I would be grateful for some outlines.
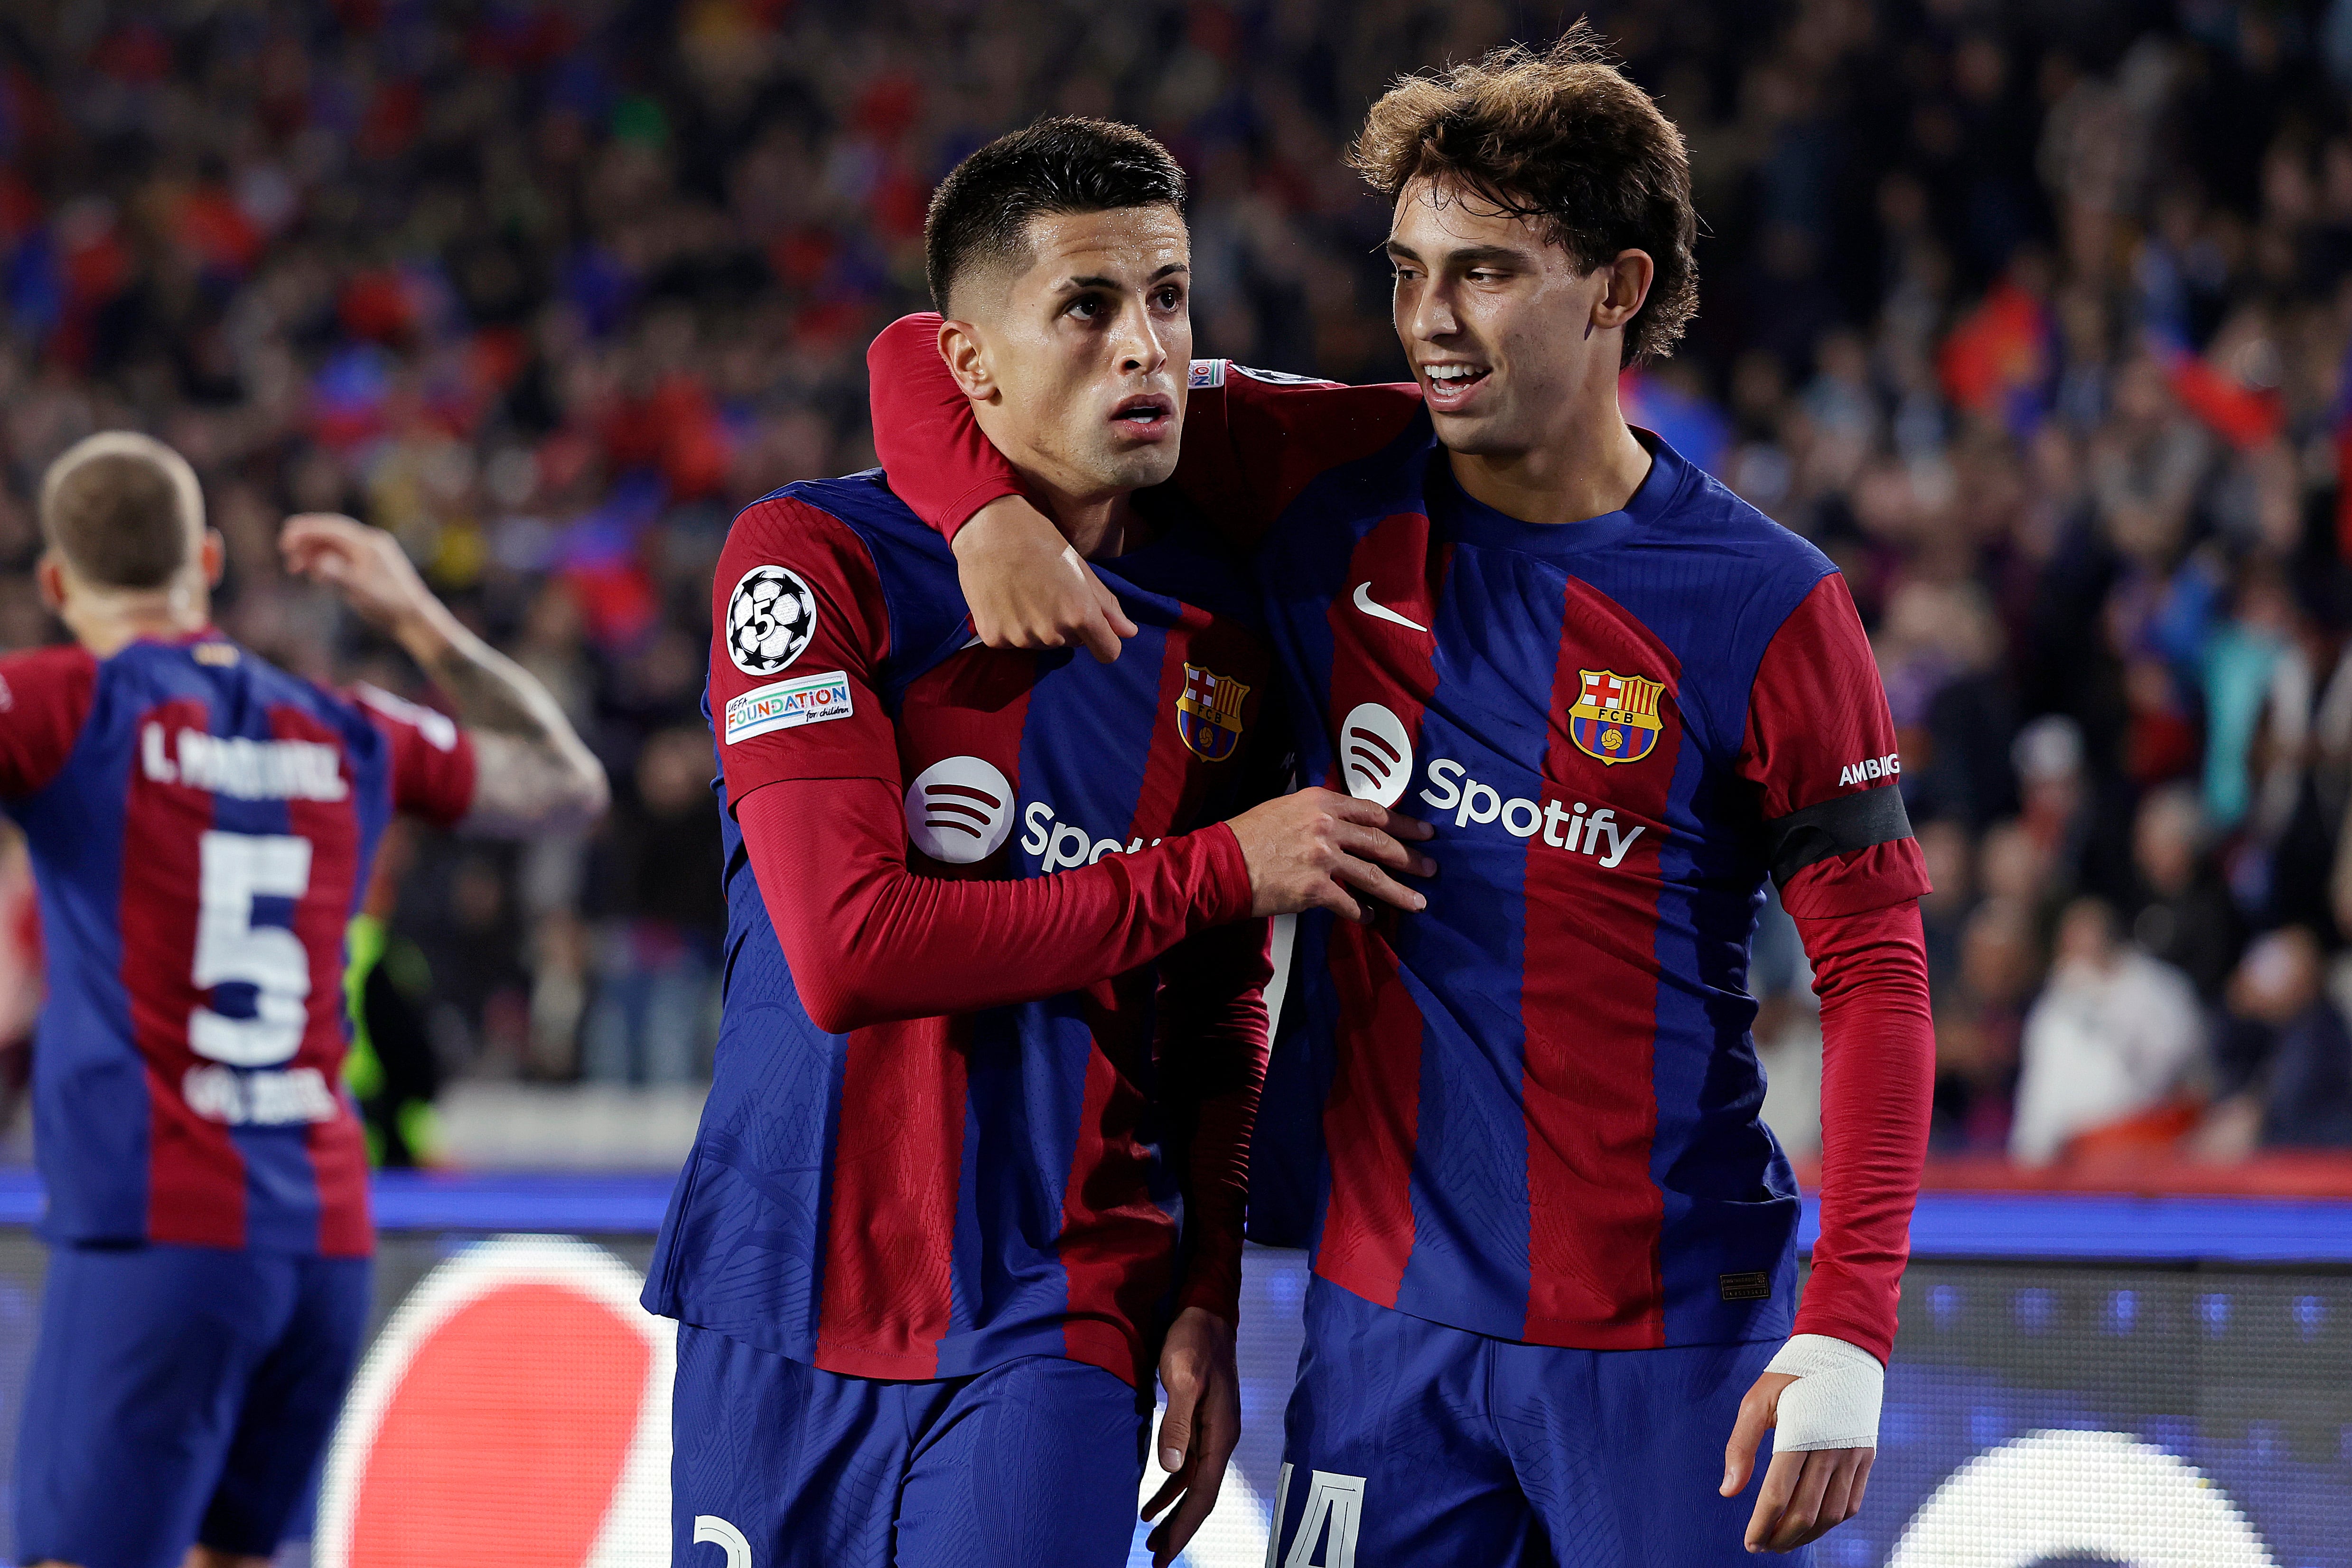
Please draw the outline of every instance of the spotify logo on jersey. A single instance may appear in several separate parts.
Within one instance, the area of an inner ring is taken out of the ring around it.
[[[1339,760],[1347,791],[1350,795],[1385,806],[1392,805],[1402,797],[1413,769],[1412,742],[1402,722],[1387,706],[1367,701],[1349,710],[1339,730]]]
[[[1004,843],[1013,821],[1013,793],[1008,780],[995,766],[982,759],[967,755],[945,759],[922,771],[907,791],[903,808],[910,841],[924,854],[947,864],[972,864],[986,858]]]

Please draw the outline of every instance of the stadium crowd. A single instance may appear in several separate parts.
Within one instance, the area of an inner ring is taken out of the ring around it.
[[[275,530],[289,510],[344,510],[394,531],[441,593],[558,694],[615,780],[616,810],[595,837],[512,850],[422,837],[388,857],[378,897],[435,1058],[452,1072],[551,1080],[687,1081],[708,1069],[722,913],[702,689],[712,568],[734,508],[781,483],[868,465],[863,348],[922,295],[921,219],[935,178],[987,137],[1049,110],[1115,115],[1153,129],[1190,171],[1200,351],[1349,381],[1402,376],[1377,247],[1387,217],[1340,160],[1361,109],[1396,72],[1556,32],[1575,12],[1474,0],[1151,0],[1109,8],[1061,0],[699,0],[688,4],[226,3],[16,9],[0,26],[0,647],[55,637],[34,590],[32,487],[48,458],[88,430],[129,424],[162,435],[197,464],[229,552],[225,627],[289,668],[416,689],[394,654],[278,568]],[[1628,412],[1840,562],[1872,630],[1900,732],[1903,787],[1937,883],[1926,912],[1938,1032],[1936,1147],[2043,1163],[2101,1150],[2352,1146],[2352,493],[2337,478],[2352,456],[2352,0],[2266,6],[1640,0],[1591,15],[1688,137],[1702,216],[1700,319],[1673,360],[1628,374]],[[1801,1153],[1819,1051],[1793,932],[1768,917],[1756,969],[1777,1125]],[[0,1027],[24,1051],[30,929],[21,851],[1,858]]]

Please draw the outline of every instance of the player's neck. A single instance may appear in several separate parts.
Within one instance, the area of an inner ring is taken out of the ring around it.
[[[1607,401],[1561,422],[1547,439],[1526,449],[1490,453],[1449,452],[1453,474],[1466,494],[1509,517],[1544,524],[1580,521],[1618,510],[1628,503],[1648,474],[1653,458],[1628,427],[1617,405],[1613,381],[1606,387]]]
[[[1035,472],[1024,472],[1023,477],[1057,528],[1083,558],[1098,561],[1119,555],[1143,542],[1148,525],[1135,507],[1132,491],[1119,491],[1106,495],[1078,495],[1065,490]]]
[[[171,640],[194,636],[209,625],[208,595],[181,584],[157,590],[84,590],[77,594],[59,610],[59,616],[80,645],[96,658],[106,658],[138,639]]]

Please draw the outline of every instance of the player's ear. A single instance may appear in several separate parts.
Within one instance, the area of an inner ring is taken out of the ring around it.
[[[1625,327],[1644,301],[1654,274],[1654,260],[1645,251],[1627,248],[1601,268],[1603,289],[1592,310],[1592,325],[1604,331]]]
[[[939,341],[940,353],[960,390],[974,401],[988,401],[995,395],[997,389],[986,349],[976,328],[970,322],[946,318],[940,324]]]
[[[224,577],[226,558],[224,536],[215,529],[206,528],[200,546],[199,558],[207,588],[218,588]]]
[[[67,582],[64,565],[58,552],[52,548],[44,552],[37,563],[36,579],[41,600],[45,607],[54,614],[62,614],[67,595]]]

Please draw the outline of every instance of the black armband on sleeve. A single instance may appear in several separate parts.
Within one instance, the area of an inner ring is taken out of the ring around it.
[[[1768,859],[1775,885],[1784,887],[1797,872],[1825,858],[1913,837],[1898,785],[1890,781],[1867,790],[1839,795],[1764,823]]]

